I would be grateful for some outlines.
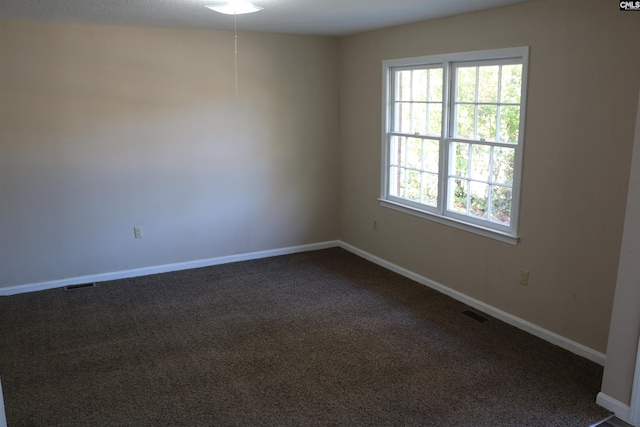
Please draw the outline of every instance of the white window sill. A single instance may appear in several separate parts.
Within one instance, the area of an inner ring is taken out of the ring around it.
[[[514,236],[494,230],[486,228],[476,225],[456,220],[413,208],[384,199],[378,199],[383,207],[391,209],[441,224],[459,229],[471,233],[496,240],[513,245],[517,245],[519,240],[519,236]]]

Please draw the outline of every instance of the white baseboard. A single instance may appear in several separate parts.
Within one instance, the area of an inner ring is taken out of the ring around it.
[[[204,267],[242,261],[257,259],[303,252],[324,249],[339,246],[338,240],[318,243],[254,252],[186,262],[147,267],[71,278],[59,280],[0,288],[0,296],[7,296],[56,288],[73,285],[98,282],[128,278]]]
[[[601,392],[597,396],[596,403],[602,407],[614,413],[615,416],[628,423],[630,423],[630,406],[623,403]]]
[[[1,380],[0,382],[0,427],[7,427],[6,416],[6,414],[4,406],[4,400],[2,390]]]
[[[406,277],[440,292],[474,308],[504,322],[578,355],[603,366],[605,362],[605,354],[599,352],[555,333],[482,302],[415,273],[355,247],[344,242],[340,241],[339,246],[359,256]]]

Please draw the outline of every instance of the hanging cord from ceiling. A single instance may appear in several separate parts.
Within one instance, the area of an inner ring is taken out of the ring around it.
[[[240,14],[253,13],[263,9],[263,8],[244,0],[231,0],[230,2],[224,5],[206,5],[205,7],[220,13],[234,15],[234,81],[235,79],[234,92],[237,97],[239,92],[238,77],[238,46],[237,23],[237,15]]]
[[[238,63],[237,59],[238,55],[238,47],[237,24],[237,15],[234,15],[234,58],[235,86],[235,95],[237,96],[239,91],[238,86]]]

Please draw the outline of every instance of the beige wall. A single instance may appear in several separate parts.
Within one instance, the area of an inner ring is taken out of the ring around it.
[[[435,281],[600,352],[605,352],[620,250],[640,71],[640,59],[636,44],[640,37],[640,15],[618,11],[618,4],[603,0],[541,1],[353,36],[340,40],[341,124],[342,174],[340,236],[346,242]],[[521,244],[513,246],[381,207],[379,203],[381,158],[382,61],[386,59],[515,46],[530,46],[529,82],[520,225]],[[531,270],[529,286],[519,285],[519,269]],[[379,231],[372,229],[373,219],[379,219]]]
[[[239,95],[234,97],[233,32],[0,22],[0,287],[25,284],[320,242],[337,239],[338,143],[338,91],[337,40],[329,38],[239,33]],[[144,239],[133,239],[133,226],[143,226]]]

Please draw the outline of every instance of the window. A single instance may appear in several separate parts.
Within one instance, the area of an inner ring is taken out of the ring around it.
[[[383,156],[383,170],[381,202],[385,206],[514,244],[516,243],[521,173],[528,48],[523,47],[384,61]]]

